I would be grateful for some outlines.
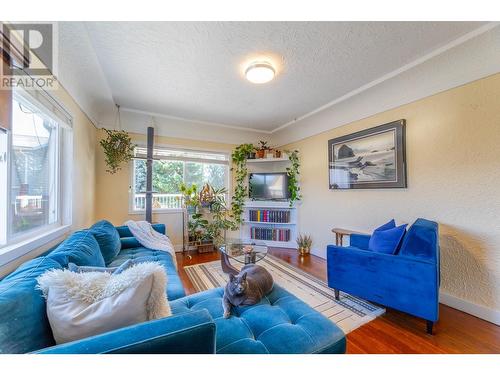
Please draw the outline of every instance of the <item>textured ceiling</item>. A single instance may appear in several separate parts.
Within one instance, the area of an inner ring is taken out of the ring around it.
[[[84,24],[84,28],[114,101],[125,108],[194,120],[270,131],[318,108],[425,55],[459,37],[479,27],[483,23],[463,22],[131,22],[90,22]],[[263,56],[269,57],[277,67],[278,74],[275,80],[266,85],[253,85],[243,78],[245,63]],[[82,28],[80,23],[63,23],[63,29]]]

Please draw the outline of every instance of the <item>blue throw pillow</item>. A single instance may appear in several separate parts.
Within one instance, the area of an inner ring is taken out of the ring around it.
[[[89,230],[81,230],[74,233],[64,241],[46,256],[57,261],[61,266],[66,267],[71,262],[81,266],[92,266],[103,267],[106,265],[98,243],[96,239]]]
[[[114,259],[121,249],[121,245],[120,236],[116,228],[110,222],[105,220],[101,220],[93,225],[89,230],[94,236],[98,243],[103,257],[106,264],[110,263]]]
[[[405,233],[406,228],[407,224],[405,224],[391,229],[383,230],[375,230],[370,238],[368,247],[371,251],[383,253],[388,254],[395,254],[402,239]]]
[[[392,229],[396,227],[395,221],[396,220],[392,219],[390,221],[375,229],[375,231],[386,231],[384,230]]]

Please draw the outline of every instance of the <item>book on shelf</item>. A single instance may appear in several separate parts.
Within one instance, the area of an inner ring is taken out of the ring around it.
[[[290,241],[291,237],[291,233],[290,229],[284,228],[278,228],[256,227],[250,227],[250,238],[253,239],[271,241],[275,241],[286,242]]]
[[[290,210],[270,210],[250,209],[249,212],[249,221],[259,222],[280,223],[290,223]]]

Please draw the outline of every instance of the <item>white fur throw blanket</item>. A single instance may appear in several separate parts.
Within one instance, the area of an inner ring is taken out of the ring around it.
[[[170,240],[167,236],[160,233],[153,229],[151,224],[146,221],[136,221],[130,220],[124,223],[126,224],[131,232],[141,245],[150,249],[167,252],[171,254],[173,259],[174,264],[177,270],[177,263],[176,258],[175,251],[172,244]]]
[[[38,278],[38,287],[42,292],[47,301],[47,315],[55,340],[57,344],[68,342],[139,323],[172,315],[167,299],[166,290],[167,278],[164,268],[158,262],[144,262],[135,265],[118,274],[112,274],[105,272],[92,272],[78,273],[67,270],[49,270]]]

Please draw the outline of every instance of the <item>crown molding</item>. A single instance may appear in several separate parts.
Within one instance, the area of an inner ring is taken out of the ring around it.
[[[173,116],[162,113],[151,112],[147,111],[140,110],[128,107],[120,107],[120,110],[123,111],[145,115],[154,117],[158,117],[176,121],[188,122],[194,124],[206,125],[210,126],[243,131],[254,132],[264,134],[271,134],[272,131],[257,129],[255,128],[243,127],[232,125],[211,122],[180,117]]]

